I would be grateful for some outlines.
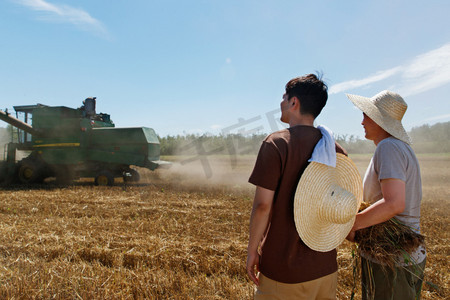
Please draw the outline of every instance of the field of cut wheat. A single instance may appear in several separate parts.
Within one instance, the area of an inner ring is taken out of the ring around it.
[[[69,186],[58,186],[51,179],[39,186],[17,187],[4,187],[0,189],[0,299],[251,299],[254,287],[246,277],[245,266],[248,226],[254,188],[246,182],[254,162],[254,157],[243,157],[236,160],[223,156],[206,160],[175,162],[171,169],[152,172],[141,170],[142,183],[126,185],[120,181],[113,187],[95,187],[91,180],[80,180]],[[423,180],[422,226],[428,252],[423,299],[447,299],[449,292],[449,241],[450,155],[425,155],[420,157]],[[338,249],[339,270],[338,299],[349,299],[353,286],[352,244],[345,242]],[[369,156],[352,156],[362,174],[367,166]],[[361,296],[356,283],[356,300]]]

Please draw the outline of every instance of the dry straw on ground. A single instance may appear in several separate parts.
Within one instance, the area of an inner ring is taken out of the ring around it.
[[[225,169],[220,176],[236,178],[228,182],[219,179],[211,182],[200,171],[194,176],[186,176],[180,171],[176,174],[165,171],[143,173],[144,184],[126,186],[120,185],[110,188],[95,187],[89,182],[79,182],[69,187],[59,187],[49,183],[39,187],[14,189],[0,189],[0,299],[252,299],[253,286],[246,277],[245,266],[249,216],[251,210],[253,187],[244,183],[255,158],[239,162],[239,169]],[[444,299],[449,291],[448,259],[449,251],[448,204],[449,192],[447,186],[450,170],[450,158],[421,160],[424,179],[424,199],[422,207],[422,229],[427,239],[428,255],[425,279],[436,286],[425,285],[421,299]],[[346,242],[338,248],[339,277],[338,299],[349,299],[353,285],[351,243]],[[367,166],[366,156],[356,163]],[[226,166],[226,161],[221,161],[221,166]]]

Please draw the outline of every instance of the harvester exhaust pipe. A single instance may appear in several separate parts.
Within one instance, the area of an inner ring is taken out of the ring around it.
[[[86,114],[88,117],[92,117],[96,115],[96,97],[90,97],[88,98],[87,98],[83,101],[84,107]]]
[[[10,114],[1,110],[0,111],[0,119],[8,123],[13,126],[18,128],[32,135],[39,135],[39,132],[32,127],[31,125],[27,124],[16,118],[11,116]]]

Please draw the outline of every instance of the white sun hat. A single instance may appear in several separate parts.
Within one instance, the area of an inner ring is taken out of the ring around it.
[[[294,218],[297,231],[303,242],[310,248],[317,251],[324,252],[330,251],[340,245],[353,227],[354,221],[363,197],[363,189],[361,177],[357,169],[352,160],[343,154],[337,153],[336,167],[335,168],[316,162],[311,162],[305,170],[299,181],[295,195],[294,202]]]
[[[407,109],[407,104],[399,94],[385,90],[370,98],[356,95],[346,94],[350,101],[377,124],[387,132],[396,138],[403,141],[408,144],[411,144],[411,140],[404,128],[401,121]]]

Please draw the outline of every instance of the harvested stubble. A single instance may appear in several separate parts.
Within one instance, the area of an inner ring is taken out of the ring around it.
[[[157,172],[142,174],[146,185],[117,186],[112,188],[98,188],[82,182],[70,187],[62,188],[47,184],[41,188],[27,189],[0,189],[0,299],[252,299],[254,286],[248,281],[245,271],[246,250],[248,235],[248,225],[254,189],[244,183],[250,171],[245,168],[236,176],[243,186],[237,187],[235,182],[224,184],[195,184],[203,176],[168,176]],[[445,299],[448,294],[449,273],[448,260],[450,249],[448,211],[449,190],[445,188],[450,172],[441,171],[450,162],[440,160],[435,165],[421,164],[425,185],[422,209],[422,230],[427,239],[427,265],[424,279],[434,283],[438,289],[425,284],[422,299]],[[353,285],[352,244],[346,241],[338,248],[338,299],[349,299]],[[439,174],[441,181],[427,181],[428,176]],[[363,161],[363,169],[367,165],[368,159]],[[252,166],[253,160],[247,163]]]
[[[243,264],[246,255],[247,221],[252,201],[234,195],[194,192],[185,192],[159,186],[129,187],[124,191],[121,187],[103,188],[77,186],[71,188],[47,190],[22,190],[0,191],[2,214],[0,248],[0,298],[34,298],[133,299],[148,298],[175,299],[242,299],[249,298],[252,289],[246,279]]]

